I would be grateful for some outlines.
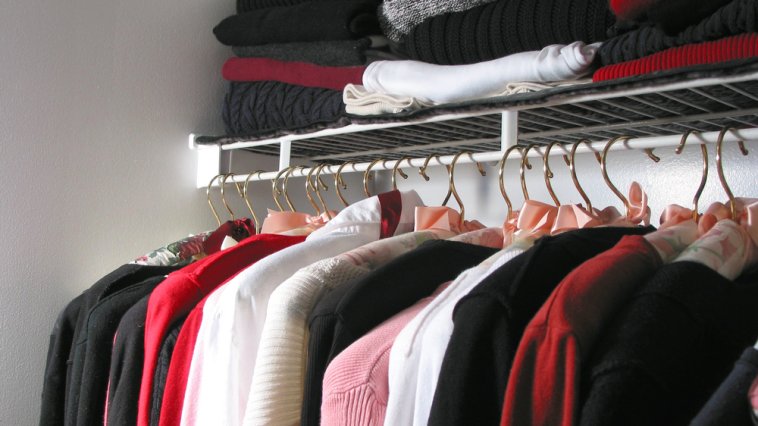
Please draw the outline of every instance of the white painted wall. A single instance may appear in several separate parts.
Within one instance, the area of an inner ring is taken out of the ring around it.
[[[215,41],[210,29],[233,9],[233,2],[212,0],[103,2],[94,0],[37,3],[4,1],[0,9],[0,189],[0,232],[3,252],[0,267],[0,426],[36,425],[48,336],[56,316],[68,301],[110,270],[149,250],[193,232],[205,230],[213,221],[203,202],[203,194],[194,188],[195,158],[185,145],[189,131],[222,131],[219,107],[224,91],[219,69],[230,51]]]

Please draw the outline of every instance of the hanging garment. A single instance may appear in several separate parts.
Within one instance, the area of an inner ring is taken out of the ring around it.
[[[165,390],[169,367],[176,344],[181,330],[186,320],[186,316],[176,320],[167,331],[166,335],[161,345],[155,370],[153,376],[153,389],[151,399],[150,425],[158,425],[160,420],[160,415],[163,397]]]
[[[73,398],[78,397],[76,419],[77,425],[90,425],[103,421],[105,408],[113,340],[120,320],[123,316],[135,303],[152,292],[154,288],[164,280],[164,276],[157,276],[127,287],[104,298],[90,310],[86,326],[75,345],[72,369],[72,374],[81,377],[78,392],[73,390]]]
[[[625,235],[641,235],[652,231],[651,227],[626,228],[608,227],[576,230],[539,239],[533,247],[496,270],[458,302],[454,310],[454,329],[443,360],[429,418],[429,425],[497,424],[500,420],[504,395],[512,358],[525,327],[560,281],[579,264],[613,246]]]
[[[405,326],[396,338],[391,351],[389,362],[389,395],[386,405],[386,415],[383,422],[388,425],[400,424],[419,425],[427,423],[439,372],[450,335],[453,329],[452,316],[454,304],[491,273],[533,245],[534,238],[517,239],[517,240],[505,249],[498,252],[474,267],[462,272],[451,284]]]
[[[367,274],[372,270],[413,249],[423,242],[455,235],[451,232],[422,231],[404,234],[373,242],[337,256],[322,260],[302,268],[276,288],[269,299],[266,320],[263,328],[243,424],[248,425],[286,425],[297,424],[300,418],[304,384],[306,350],[308,346],[307,320],[315,305],[321,297],[336,288],[347,285]]]
[[[597,51],[601,66],[638,59],[669,48],[715,40],[730,36],[758,31],[758,3],[752,0],[731,0],[728,4],[698,23],[691,26],[674,35],[668,35],[659,27],[652,24],[644,24],[633,30],[621,33],[605,41]]]
[[[288,7],[314,0],[236,0],[236,10],[239,14],[250,11],[276,7]]]
[[[107,401],[105,411],[105,424],[109,426],[134,426],[137,422],[137,410],[144,358],[144,322],[146,315],[149,296],[145,296],[128,310],[120,320],[114,339],[109,374]]]
[[[446,283],[437,288],[433,294],[416,302],[411,306],[394,315],[351,344],[330,363],[324,375],[321,420],[323,425],[358,426],[378,426],[383,424],[389,390],[388,385],[389,352],[398,333],[422,309],[430,303],[450,283]]]
[[[72,391],[78,394],[81,377],[72,374],[73,352],[75,342],[79,340],[80,333],[85,329],[88,313],[100,300],[115,292],[153,276],[162,275],[173,271],[175,267],[152,266],[125,264],[103,277],[67,305],[61,313],[53,328],[48,353],[48,362],[45,369],[40,411],[40,425],[76,424],[76,414],[77,406]]]
[[[648,74],[658,71],[663,71],[697,65],[714,64],[742,59],[751,58],[758,56],[758,33],[748,33],[712,41],[696,44],[675,47],[634,60],[605,66],[599,69],[592,75],[595,82]]]
[[[509,83],[520,82],[553,82],[577,79],[588,73],[599,44],[587,45],[581,41],[565,45],[553,44],[538,50],[516,53],[493,60],[466,65],[450,66],[442,66],[415,61],[379,61],[369,64],[363,75],[363,84],[366,90],[379,93],[412,97],[435,103],[444,103],[457,102],[491,96],[501,93]]]
[[[392,191],[357,202],[347,207],[325,225],[309,235],[304,243],[271,256],[245,270],[206,300],[201,324],[192,357],[181,415],[181,424],[213,424],[236,425],[242,422],[256,360],[258,346],[266,317],[269,297],[275,288],[300,268],[322,259],[334,256],[373,241],[413,230],[413,209],[423,204],[415,192]]]
[[[208,293],[247,266],[263,258],[284,248],[303,241],[303,237],[294,237],[266,234],[261,234],[249,238],[231,248],[216,253],[171,275],[152,292],[149,300],[144,330],[145,338],[145,357],[143,366],[138,409],[138,426],[145,426],[149,425],[150,408],[153,386],[153,376],[162,342],[168,329],[174,320],[184,316]]]
[[[656,425],[687,424],[705,404],[745,347],[753,343],[758,332],[758,319],[754,302],[758,296],[758,270],[751,270],[734,283],[702,264],[691,262],[675,262],[662,267],[615,319],[599,342],[590,365],[587,393],[580,419],[581,425]]]
[[[238,58],[234,57],[227,59],[222,68],[222,75],[225,80],[234,81],[276,81],[299,86],[321,88],[342,91],[347,84],[360,84],[366,67],[362,66],[346,67],[329,67],[316,65],[304,62],[287,62],[266,58]]]
[[[625,236],[612,248],[581,264],[563,279],[527,326],[517,349],[510,372],[505,395],[501,425],[572,425],[576,423],[581,405],[579,396],[582,372],[597,339],[602,335],[604,327],[633,294],[662,264],[662,259],[654,247],[642,236]],[[692,221],[693,239],[697,229]]]
[[[752,426],[752,408],[746,396],[754,379],[758,376],[758,351],[753,346],[744,350],[741,356],[736,362],[733,369],[710,398],[690,424],[694,426],[717,426],[721,425],[742,426]]]
[[[325,295],[314,308],[308,320],[310,335],[308,344],[306,373],[301,425],[319,425],[323,377],[328,364],[342,351],[377,325],[433,292],[441,283],[452,280],[462,271],[477,264],[496,252],[494,248],[479,246],[474,242],[465,243],[445,240],[425,242],[415,250],[397,258],[349,286],[340,287]]]
[[[607,0],[567,0],[558,2],[526,0],[500,0],[462,12],[448,13],[432,17],[412,29],[404,41],[409,58],[429,63],[443,65],[469,64],[486,61],[525,51],[536,51],[553,44],[566,44],[578,41],[589,43],[599,42],[607,39],[607,29],[613,25],[615,18],[608,8]]]
[[[372,45],[372,39],[367,37],[354,40],[342,40],[267,44],[255,46],[232,46],[233,54],[239,57],[262,58],[267,58],[284,61],[306,62],[323,66],[342,67],[366,65],[366,52]]]
[[[376,2],[363,0],[348,1],[334,0],[307,2],[287,7],[268,8],[230,16],[221,21],[212,31],[220,43],[231,46],[250,46],[277,43],[341,40],[346,40],[381,34],[376,15]]]

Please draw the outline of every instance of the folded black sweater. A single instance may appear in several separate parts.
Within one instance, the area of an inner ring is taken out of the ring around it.
[[[274,7],[286,7],[308,2],[312,2],[325,1],[323,0],[236,0],[236,9],[237,13],[243,13],[251,11]],[[351,0],[344,0],[349,1]]]
[[[498,0],[498,1],[461,12],[442,14],[428,19],[411,30],[404,41],[410,58],[426,62],[445,65],[474,63],[489,60],[524,51],[539,50],[550,44],[566,44],[576,41],[583,41],[589,43],[605,40],[608,28],[616,21],[608,7],[607,0]]]
[[[354,39],[369,35],[381,34],[376,13],[376,3],[370,0],[350,1],[333,0],[329,1],[308,2],[286,7],[273,7],[230,16],[221,21],[212,31],[222,44],[233,46],[251,46],[272,43],[279,43]]]
[[[344,115],[345,109],[342,100],[342,91],[318,88],[306,87],[271,81],[262,81],[258,82],[231,82],[223,106],[223,118],[228,135],[253,135],[266,134],[278,130],[292,130],[317,124],[335,121]]]
[[[732,0],[732,1],[695,25],[688,27],[678,34],[673,36],[667,35],[663,29],[651,23],[646,24],[634,30],[613,37],[604,42],[597,52],[602,65],[606,65],[633,60],[673,47],[715,40],[729,36],[750,32],[758,32],[758,3],[754,0]]]

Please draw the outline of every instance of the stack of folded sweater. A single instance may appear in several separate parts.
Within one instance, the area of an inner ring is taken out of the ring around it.
[[[216,37],[222,44],[232,46],[235,55],[224,64],[222,72],[224,79],[229,81],[229,90],[224,100],[223,117],[229,135],[264,135],[282,131],[295,131],[321,124],[337,122],[345,113],[341,90],[349,83],[360,83],[365,66],[374,56],[383,57],[380,48],[383,43],[377,16],[378,0],[237,0],[237,13],[221,21],[213,30]]]
[[[595,72],[592,80],[599,81],[649,74],[654,72],[698,65],[724,63],[758,56],[758,0],[702,0],[695,2],[680,0],[610,0],[610,7],[619,19],[615,29],[617,35],[609,39],[599,48],[598,55],[602,67]]]

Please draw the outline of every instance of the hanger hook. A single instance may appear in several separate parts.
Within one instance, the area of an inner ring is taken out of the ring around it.
[[[429,181],[430,177],[426,174],[426,170],[432,158],[436,158],[438,163],[441,165],[444,165],[441,160],[440,156],[436,154],[431,154],[427,156],[423,164],[419,169],[419,174],[425,179],[423,180]],[[452,194],[450,187],[448,185],[448,191],[443,201],[442,206],[445,206],[449,200]],[[446,170],[448,175],[448,179],[449,181],[450,169],[450,165],[445,165]]]
[[[225,191],[226,181],[235,175],[232,173],[223,174],[223,178],[221,180],[220,190],[221,194],[222,202],[225,207],[230,215],[231,220],[235,220],[235,216],[232,210],[228,204],[225,195]]]
[[[383,160],[379,159],[376,159],[369,163],[369,164],[363,176],[363,186],[366,197],[371,197],[371,195],[368,189],[368,182],[370,179],[370,175],[371,169],[379,162]]]
[[[632,138],[628,136],[618,136],[613,138],[612,138],[606,143],[601,156],[601,171],[605,182],[612,191],[622,202],[626,210],[626,214],[629,215],[631,210],[631,206],[627,198],[618,189],[612,182],[609,177],[607,171],[607,159],[608,153],[612,145],[621,140],[627,141]]]
[[[289,168],[289,170],[285,173],[284,178],[282,185],[282,188],[286,203],[291,211],[294,212],[296,211],[290,197],[288,193],[288,185],[289,179],[295,171],[299,169],[303,170],[307,167],[301,166],[295,166]]]
[[[593,212],[591,201],[581,186],[577,177],[575,157],[577,149],[584,142],[590,149],[592,148],[591,143],[588,139],[581,139],[573,144],[570,153],[569,166],[573,182],[576,188],[583,200],[589,212]],[[596,159],[599,164],[601,163],[601,155],[597,152],[593,152]]]
[[[280,170],[272,181],[272,196],[280,212],[284,210],[278,198],[281,193],[282,193],[277,186],[279,180],[283,174],[289,171],[292,167],[290,166]]]
[[[311,180],[313,174],[318,166],[311,166],[306,176],[305,186],[306,192],[306,196],[309,202],[314,209],[316,213],[316,215],[320,215],[321,213],[320,207],[318,205],[315,201],[311,193],[311,189],[316,190]]]
[[[543,172],[547,189],[556,206],[560,206],[561,205],[552,187],[551,180],[554,176],[554,175],[549,165],[549,158],[550,152],[553,146],[554,146],[560,143],[556,141],[554,141],[549,143],[545,149],[545,152],[543,156]],[[563,159],[567,160],[567,156],[565,154]]]
[[[346,208],[349,204],[341,192],[340,188],[347,189],[347,185],[346,185],[342,176],[342,172],[343,168],[350,164],[355,164],[352,162],[345,162],[340,165],[337,170],[334,176],[335,190],[339,199]]]
[[[208,184],[206,192],[207,200],[209,206],[213,215],[217,222],[218,226],[221,226],[221,221],[216,209],[211,200],[210,194],[211,188],[214,182],[218,179],[224,175],[222,174],[218,174],[213,177]]]
[[[411,166],[411,158],[406,156],[402,156],[399,160],[398,159],[392,169],[392,184],[393,190],[397,190],[396,175],[398,172],[403,179],[407,179],[408,175],[399,168],[401,163],[405,160],[407,161],[409,166]]]
[[[451,164],[449,168],[449,189],[452,193],[460,209],[460,220],[462,224],[465,214],[465,208],[462,201],[455,186],[454,177],[455,166],[460,156],[464,155],[468,155],[472,162],[475,163],[479,172],[482,176],[486,176],[486,172],[483,167],[481,163],[476,161],[472,153],[468,151],[463,151],[456,154],[453,158]]]
[[[507,194],[505,187],[504,180],[504,170],[509,154],[515,150],[519,152],[523,157],[523,150],[521,146],[517,145],[513,145],[505,150],[503,155],[499,163],[499,168],[498,175],[499,185],[500,191],[506,203],[508,211],[507,212],[507,221],[511,218],[513,214],[513,210],[511,201]]]
[[[727,132],[733,132],[737,129],[724,127],[719,133],[716,146],[716,162],[717,170],[720,182],[729,199],[731,215],[733,220],[737,221],[737,216],[735,198],[728,184],[727,184],[723,169],[722,158],[722,147],[724,138]],[[743,156],[748,155],[748,151],[744,145],[744,141],[738,138],[738,145]]]
[[[531,170],[532,166],[528,159],[528,153],[530,149],[535,148],[538,144],[528,144],[522,152],[522,159],[519,172],[522,190],[525,200],[530,200],[526,183],[525,174],[525,168]]]
[[[693,215],[692,213],[693,220],[697,222],[699,217],[698,208],[699,200],[705,187],[707,181],[709,170],[707,149],[705,144],[701,143],[700,145],[703,164],[702,174],[700,183],[693,200]],[[692,133],[700,135],[700,131],[694,131],[690,129],[685,132],[682,137],[678,146],[675,151],[675,154],[680,155],[684,148],[688,138]]]
[[[324,169],[325,168],[330,166],[325,163],[323,163],[318,166],[316,173],[316,182],[315,186],[317,198],[318,198],[328,218],[332,220],[332,216],[328,207],[320,191],[322,189],[327,192],[328,187],[321,178],[321,174]]]
[[[251,203],[248,197],[248,188],[249,182],[252,176],[257,173],[260,181],[260,175],[264,172],[261,170],[257,170],[248,174],[244,182],[243,187],[242,197],[251,214],[251,216],[254,222],[256,233],[259,233],[259,221],[255,213]]]

